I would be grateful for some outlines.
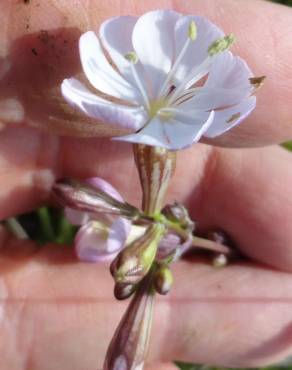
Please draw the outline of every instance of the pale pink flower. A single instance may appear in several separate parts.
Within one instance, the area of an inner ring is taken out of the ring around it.
[[[242,121],[255,108],[256,98],[252,95],[254,87],[250,80],[253,75],[246,63],[239,57],[232,54],[228,49],[233,40],[231,36],[227,36],[216,26],[205,18],[199,16],[183,15],[170,10],[157,10],[146,13],[140,17],[126,16],[111,18],[101,25],[98,36],[92,31],[87,32],[81,36],[79,45],[81,61],[84,73],[96,92],[91,91],[75,78],[65,79],[62,84],[62,93],[68,103],[80,109],[86,114],[100,122],[122,128],[129,129],[132,133],[114,139],[131,142],[163,147],[172,150],[176,150],[187,147],[205,137],[215,137],[224,133]]]
[[[66,218],[73,224],[81,226],[76,235],[75,240],[75,245],[76,253],[79,259],[86,262],[95,262],[104,260],[113,259],[116,255],[124,246],[131,229],[131,222],[125,218],[108,214],[88,212],[84,212],[67,207],[66,206],[65,211]],[[120,202],[123,202],[123,198],[113,186],[101,178],[96,177],[87,180],[86,182],[99,190],[103,191]]]

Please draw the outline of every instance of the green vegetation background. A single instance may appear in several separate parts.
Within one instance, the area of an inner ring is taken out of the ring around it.
[[[76,230],[76,228],[68,223],[61,212],[50,208],[42,207],[36,211],[19,217],[18,218],[19,225],[15,224],[15,219],[8,220],[8,226],[12,229],[19,226],[23,228],[30,238],[37,240],[41,243],[52,242],[62,244],[68,244],[72,243]],[[180,363],[176,363],[179,370],[228,370],[223,368],[209,367],[205,365],[186,364]],[[274,0],[274,2],[280,3],[285,5],[292,6],[292,0]],[[282,365],[258,369],[256,370],[272,370],[283,369]],[[292,141],[282,145],[292,152]],[[292,370],[292,359],[291,361],[291,366],[285,366],[285,369]]]

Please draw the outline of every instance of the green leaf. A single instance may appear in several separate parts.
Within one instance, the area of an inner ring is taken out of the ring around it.
[[[282,146],[287,149],[291,151],[292,151],[292,141],[288,141],[290,142],[283,143]]]

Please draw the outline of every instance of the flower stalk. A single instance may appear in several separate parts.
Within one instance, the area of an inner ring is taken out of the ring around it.
[[[141,144],[134,144],[133,146],[135,162],[138,170],[143,195],[142,204],[142,208],[145,213],[149,215],[154,215],[160,211],[163,205],[166,193],[171,179],[175,171],[176,159],[176,152],[167,150],[167,149],[159,147],[154,147]]]

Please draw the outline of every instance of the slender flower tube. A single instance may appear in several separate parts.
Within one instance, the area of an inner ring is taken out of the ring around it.
[[[142,370],[144,365],[144,361],[148,350],[152,320],[154,297],[152,285],[152,274],[150,273],[141,283],[119,325],[112,339],[107,352],[103,368],[103,370]]]
[[[101,186],[88,182],[79,182],[75,180],[65,179],[56,182],[53,187],[54,194],[60,202],[69,207],[75,208],[82,211],[99,213],[123,216],[132,219],[139,215],[140,211],[136,208],[123,201],[119,194],[115,190],[119,197],[111,195],[108,190],[103,190]],[[110,184],[106,183],[109,187]]]
[[[164,148],[160,147],[153,147],[146,145],[138,144],[133,146],[136,166],[138,170],[141,185],[143,194],[142,207],[143,211],[150,215],[154,215],[161,210],[168,187],[175,170],[176,160],[176,152],[171,152]]]
[[[239,57],[235,56],[228,50],[234,41],[234,35],[226,35],[216,26],[205,18],[199,16],[185,15],[169,10],[154,10],[139,17],[129,16],[114,17],[104,22],[100,27],[98,36],[92,31],[87,32],[81,36],[79,44],[81,62],[85,75],[96,92],[91,91],[77,79],[71,78],[64,80],[61,87],[62,93],[67,102],[100,123],[126,130],[131,133],[114,139],[130,142],[161,147],[171,150],[177,150],[187,147],[200,140],[202,136],[215,137],[224,133],[245,119],[255,107],[256,99],[253,93],[262,82],[262,78],[254,77],[246,63]]]

